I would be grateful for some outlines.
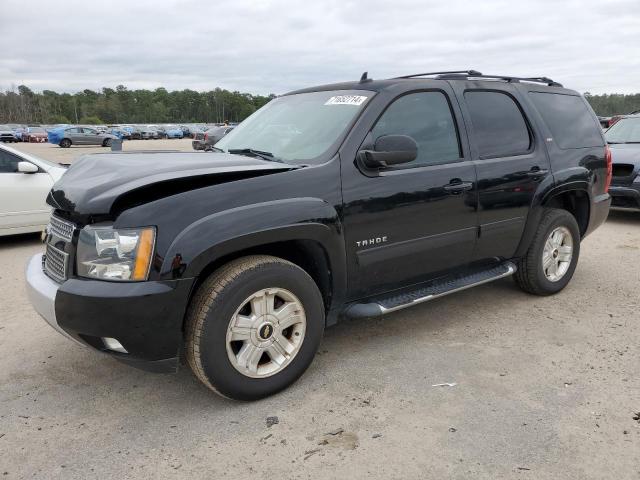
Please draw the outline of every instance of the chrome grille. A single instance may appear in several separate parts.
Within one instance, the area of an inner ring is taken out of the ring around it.
[[[73,234],[75,227],[72,223],[65,221],[57,217],[52,215],[50,218],[49,228],[49,232],[67,241],[72,241]]]
[[[45,273],[55,280],[61,282],[65,281],[67,277],[66,274],[69,255],[66,253],[56,248],[49,244],[47,244],[46,249],[43,268]]]

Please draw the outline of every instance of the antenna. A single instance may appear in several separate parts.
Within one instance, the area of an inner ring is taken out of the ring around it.
[[[360,83],[364,83],[372,81],[372,79],[368,78],[368,73],[366,70],[362,75],[360,79]]]

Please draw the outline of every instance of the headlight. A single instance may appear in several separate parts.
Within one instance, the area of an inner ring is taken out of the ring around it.
[[[634,180],[634,183],[640,183],[640,174],[638,174]]]
[[[120,229],[116,230],[109,227],[85,227],[80,233],[78,242],[77,255],[77,271],[79,276],[98,279],[120,281],[143,281],[147,279],[151,263],[155,241],[155,227],[149,227],[138,229]]]

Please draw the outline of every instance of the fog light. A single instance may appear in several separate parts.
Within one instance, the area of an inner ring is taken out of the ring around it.
[[[102,339],[106,348],[110,350],[122,353],[128,353],[127,351],[122,345],[119,341],[114,338],[107,337],[103,337]]]

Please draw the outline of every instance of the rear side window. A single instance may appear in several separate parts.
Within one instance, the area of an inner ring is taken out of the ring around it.
[[[470,114],[474,132],[475,141],[478,145],[480,158],[502,157],[520,155],[528,152],[531,147],[531,136],[527,124],[519,107],[511,96],[505,93],[494,91],[467,91],[464,95],[466,104]]]
[[[600,146],[604,145],[599,126],[582,97],[578,96],[552,93],[530,92],[530,96],[536,108],[553,135],[554,142],[562,149],[571,149]]]
[[[402,166],[403,168],[447,163],[460,160],[461,156],[456,126],[447,98],[440,92],[433,91],[429,92],[418,92],[405,95],[394,101],[382,115],[372,130],[374,140],[381,136],[388,135],[407,135],[413,138],[418,146],[418,157],[412,162]]]

